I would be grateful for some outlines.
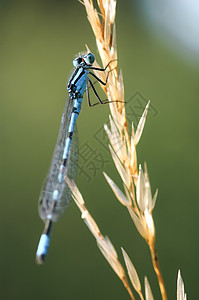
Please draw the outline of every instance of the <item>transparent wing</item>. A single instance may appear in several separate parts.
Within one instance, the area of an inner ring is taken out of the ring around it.
[[[41,218],[45,221],[47,219],[47,215],[52,214],[53,193],[56,188],[58,181],[59,168],[63,161],[63,158],[62,158],[65,145],[65,140],[68,136],[68,130],[70,122],[73,105],[73,101],[69,98],[66,102],[62,118],[58,137],[54,152],[51,163],[50,169],[41,191],[39,199],[39,214]],[[67,164],[65,170],[64,175],[67,175],[71,179],[75,180],[77,171],[78,161],[78,135],[76,127],[75,128],[72,140]],[[57,201],[56,208],[53,212],[52,219],[54,222],[57,221],[64,212],[69,203],[71,199],[71,192],[68,186],[64,180],[59,186],[59,196]]]

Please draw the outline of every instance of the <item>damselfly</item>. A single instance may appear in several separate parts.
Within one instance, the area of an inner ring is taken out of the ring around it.
[[[104,82],[89,70],[105,71],[111,63],[110,61],[105,68],[98,68],[93,66],[96,57],[91,53],[83,55],[79,56],[72,61],[75,68],[68,82],[68,96],[62,117],[59,133],[52,160],[49,172],[40,195],[39,202],[39,212],[41,219],[43,219],[45,223],[45,227],[40,239],[36,255],[36,260],[39,264],[43,263],[48,250],[53,222],[57,221],[64,212],[70,201],[71,196],[71,192],[64,179],[66,175],[73,180],[76,176],[77,164],[77,157],[76,140],[73,134],[74,132],[76,120],[80,112],[84,93],[87,92],[88,103],[90,107],[99,104],[104,104],[116,101],[101,101],[92,82],[88,76],[89,75],[93,76],[99,82],[104,85],[106,85],[108,78],[108,74],[105,82]],[[93,90],[98,100],[98,103],[91,104],[89,95],[88,82]]]

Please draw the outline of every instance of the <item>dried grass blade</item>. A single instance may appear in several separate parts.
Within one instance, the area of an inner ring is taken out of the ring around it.
[[[119,89],[119,99],[120,101],[124,101],[124,87],[123,76],[122,69],[120,69],[119,78],[118,91]],[[124,103],[121,103],[122,107],[123,105],[122,110],[126,111],[125,110],[125,106]],[[123,114],[125,115],[124,111]]]
[[[99,8],[102,14],[102,17],[104,20],[105,16],[105,7],[102,5],[104,4],[103,1],[99,0],[97,0]]]
[[[152,293],[151,288],[148,281],[147,277],[145,275],[145,299],[148,300],[154,300]]]
[[[129,186],[131,179],[129,173],[128,175],[125,169],[115,153],[111,147],[109,147],[113,159],[116,167],[123,181],[126,185],[127,186]]]
[[[108,247],[110,252],[111,252],[114,257],[118,258],[117,252],[116,251],[113,245],[108,237],[109,236],[104,236],[104,240],[106,243],[107,247]]]
[[[147,203],[148,208],[152,206],[152,199],[151,188],[149,178],[146,162],[144,164],[144,171],[145,187],[145,196],[144,194],[145,200],[146,205]]]
[[[110,23],[111,25],[114,24],[115,20],[116,10],[116,0],[110,0],[109,7],[110,19]]]
[[[143,212],[144,212],[146,208],[148,203],[146,198],[145,195],[145,181],[144,174],[142,170],[141,165],[139,165],[139,174],[137,183],[136,196],[138,205],[142,213]]]
[[[151,212],[154,208],[156,203],[156,201],[158,194],[158,189],[156,189],[156,191],[152,199],[151,204],[149,207],[149,208]]]
[[[125,274],[124,270],[122,266],[115,255],[114,256],[110,247],[109,247],[104,239],[97,239],[97,244],[100,250],[106,259],[109,263],[112,268],[121,280],[121,278],[126,275]]]
[[[129,212],[134,223],[138,231],[142,237],[146,240],[148,236],[146,231],[143,225],[140,220],[137,216],[130,207],[129,209],[128,207]]]
[[[109,1],[106,1],[105,14],[104,32],[104,42],[106,46],[107,47],[108,47],[110,38],[110,6]]]
[[[101,233],[96,223],[92,217],[87,210],[82,214],[82,219],[84,219],[84,221],[91,232],[96,239],[100,236],[101,236]]]
[[[80,205],[84,205],[84,201],[82,196],[74,181],[72,180],[70,180],[67,176],[64,178],[70,189],[73,195],[77,201]]]
[[[126,146],[125,139],[122,140],[121,135],[119,133],[118,129],[115,124],[111,116],[109,116],[111,129],[112,135],[112,143],[111,143],[115,152],[116,152],[120,160],[122,160],[127,155],[126,150]]]
[[[133,286],[138,293],[142,292],[141,291],[141,286],[140,281],[135,268],[129,257],[123,248],[121,248],[122,250],[123,255],[127,269],[129,277]]]
[[[93,2],[88,0],[83,0],[86,10],[88,18],[89,21],[93,30],[94,34],[98,40],[103,40],[103,29],[97,13],[96,9],[94,9]]]
[[[130,204],[131,207],[132,205],[132,200],[134,200],[132,192],[131,193],[130,188],[126,187],[126,186],[123,182],[123,185],[125,192],[127,199],[128,197],[128,201]]]
[[[111,55],[112,59],[117,59],[117,52],[116,37],[116,26],[114,22],[113,27],[112,40],[111,51]]]
[[[177,300],[186,300],[187,296],[186,298],[186,294],[184,288],[184,284],[183,279],[182,279],[180,270],[178,270],[177,285]]]
[[[145,123],[148,110],[150,102],[150,100],[147,104],[143,113],[138,124],[136,132],[134,138],[134,144],[137,145],[139,141],[142,134]]]
[[[111,178],[104,172],[103,173],[104,175],[111,188],[119,201],[120,201],[121,204],[125,206],[131,206],[131,201],[129,201],[122,192],[117,186]]]

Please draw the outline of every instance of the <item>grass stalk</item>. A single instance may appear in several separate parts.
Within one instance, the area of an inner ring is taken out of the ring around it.
[[[137,167],[137,158],[136,147],[141,137],[146,119],[149,105],[148,102],[135,132],[133,123],[130,137],[125,111],[124,94],[124,88],[122,72],[118,72],[117,63],[117,54],[116,31],[115,19],[116,11],[116,0],[98,0],[98,12],[94,7],[92,0],[84,0],[80,3],[83,3],[87,12],[87,16],[93,30],[101,60],[104,67],[111,61],[115,61],[109,65],[109,78],[106,86],[102,86],[102,88],[111,102],[115,100],[120,100],[121,102],[110,103],[110,130],[106,124],[105,129],[109,138],[110,144],[110,149],[114,162],[123,182],[125,194],[119,189],[109,176],[105,174],[107,180],[113,191],[120,202],[127,208],[132,219],[139,233],[146,241],[149,246],[151,254],[153,266],[158,280],[161,294],[163,300],[167,300],[166,291],[161,273],[155,248],[155,228],[152,215],[157,196],[157,191],[152,198],[148,172],[145,163],[144,172],[141,166]],[[117,258],[116,252],[109,240],[103,237],[94,221],[81,201],[77,200],[81,196],[75,197],[77,204],[84,215],[84,219],[93,234],[96,238],[98,246],[108,261],[123,283],[131,298],[134,299],[124,271]],[[126,263],[130,279],[135,289],[139,293],[140,299],[144,299],[141,290],[138,277],[135,273],[129,258]],[[150,287],[147,278],[145,281],[145,288],[151,296],[146,299],[153,299]],[[105,81],[106,73],[94,71],[101,80]],[[75,190],[79,196],[77,189],[72,182],[68,184]],[[95,67],[99,67],[98,63],[94,63]],[[111,248],[114,252],[109,252]]]
[[[150,250],[151,254],[152,261],[154,270],[155,270],[157,276],[160,289],[162,297],[163,300],[167,300],[167,297],[165,288],[163,278],[161,273],[160,270],[158,259],[155,247],[155,245],[149,245]]]

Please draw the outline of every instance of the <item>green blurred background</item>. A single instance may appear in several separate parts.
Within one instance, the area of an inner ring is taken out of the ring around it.
[[[72,203],[54,229],[46,264],[40,267],[35,264],[35,254],[39,238],[44,226],[38,215],[37,203],[42,183],[47,172],[58,133],[60,121],[67,94],[66,83],[72,69],[72,60],[79,51],[85,50],[85,43],[95,53],[99,62],[94,36],[87,20],[84,7],[78,1],[54,1],[0,1],[0,8],[0,135],[0,179],[1,189],[0,248],[1,270],[0,291],[1,299],[119,299],[130,299],[121,283],[98,250],[95,241],[81,219],[77,207]],[[140,163],[147,162],[153,193],[158,186],[159,194],[154,213],[159,259],[169,299],[176,299],[176,285],[177,269],[181,269],[189,299],[197,299],[199,238],[197,221],[199,212],[198,189],[198,121],[199,69],[198,58],[189,53],[185,56],[178,47],[170,45],[153,33],[145,16],[137,5],[136,1],[119,1],[117,8],[117,31],[119,66],[123,71],[127,104],[128,119],[136,122],[149,98],[152,104],[142,138],[138,147],[138,159]],[[152,267],[149,251],[145,242],[138,234],[126,210],[116,200],[102,175],[103,169],[121,186],[120,180],[104,142],[103,124],[108,120],[109,106],[89,108],[85,100],[78,122],[80,145],[80,164],[82,168],[77,178],[77,184],[84,197],[87,207],[95,219],[104,235],[108,235],[115,247],[122,262],[120,247],[125,249],[134,263],[142,283],[145,275],[148,277],[155,299],[160,299],[159,289]],[[84,161],[84,150],[89,148],[89,164]],[[100,92],[102,99],[106,96]]]

